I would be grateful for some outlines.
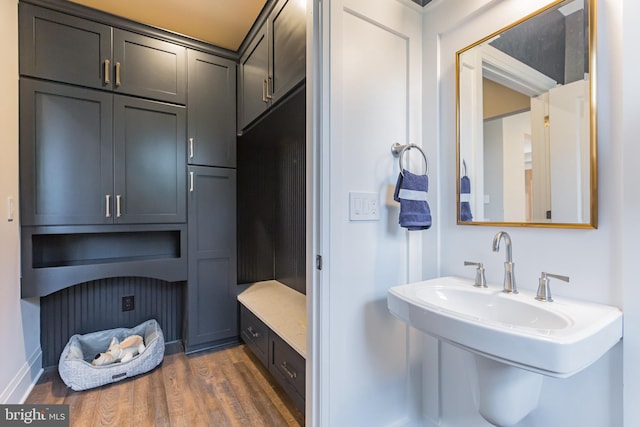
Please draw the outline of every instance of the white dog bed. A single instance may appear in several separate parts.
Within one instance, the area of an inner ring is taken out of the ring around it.
[[[125,379],[151,370],[163,361],[165,346],[163,333],[157,321],[152,319],[130,329],[120,328],[96,332],[83,335],[73,335],[62,351],[58,366],[60,376],[66,385],[77,391],[89,389]],[[131,335],[142,335],[146,347],[144,351],[126,363],[118,363],[102,366],[95,366],[90,363],[97,354],[106,351],[112,338],[116,337],[120,341]]]

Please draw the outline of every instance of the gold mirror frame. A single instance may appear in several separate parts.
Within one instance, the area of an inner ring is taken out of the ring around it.
[[[457,225],[496,226],[531,227],[596,229],[598,221],[597,156],[597,134],[596,71],[596,0],[585,0],[588,7],[588,48],[589,80],[588,84],[589,92],[589,128],[590,136],[589,155],[590,175],[589,179],[590,191],[590,213],[589,222],[580,223],[548,222],[517,222],[461,221],[461,169],[462,161],[461,157],[460,130],[460,54],[497,37],[502,33],[532,18],[560,5],[567,0],[557,0],[542,8],[466,47],[456,52],[456,215]]]

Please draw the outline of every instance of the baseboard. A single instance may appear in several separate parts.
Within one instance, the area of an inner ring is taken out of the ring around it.
[[[20,404],[24,402],[35,385],[43,372],[42,365],[42,352],[40,347],[38,347],[17,373],[5,389],[0,394],[0,403],[5,404]]]
[[[437,425],[433,423],[426,419],[416,419],[409,417],[405,417],[398,420],[386,426],[389,427],[437,427]]]

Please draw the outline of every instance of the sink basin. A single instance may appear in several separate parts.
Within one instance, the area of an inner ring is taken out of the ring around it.
[[[504,294],[501,287],[475,288],[470,280],[454,277],[445,277],[431,280],[393,287],[388,292],[388,307],[392,314],[414,327],[437,338],[491,359],[538,373],[554,377],[563,378],[573,375],[596,361],[622,338],[622,311],[615,307],[555,297],[553,302],[539,302],[532,293]]]

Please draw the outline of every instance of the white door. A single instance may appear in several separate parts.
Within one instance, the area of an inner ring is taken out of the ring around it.
[[[318,127],[314,135],[317,158],[314,163],[320,170],[315,188],[320,205],[315,222],[321,232],[314,247],[323,256],[323,268],[312,284],[313,303],[312,348],[313,413],[311,421],[314,426],[385,426],[403,423],[419,403],[420,395],[411,390],[422,379],[413,372],[412,331],[403,323],[391,316],[387,308],[386,297],[388,287],[419,279],[421,267],[421,232],[408,232],[398,226],[398,206],[386,203],[387,190],[398,179],[398,163],[389,150],[394,142],[421,144],[421,33],[422,9],[410,1],[368,0],[333,0],[320,3],[321,28],[315,80],[319,98],[314,118]],[[349,215],[349,192],[373,193],[380,206],[380,220],[351,221]],[[411,167],[422,167],[407,160]]]

